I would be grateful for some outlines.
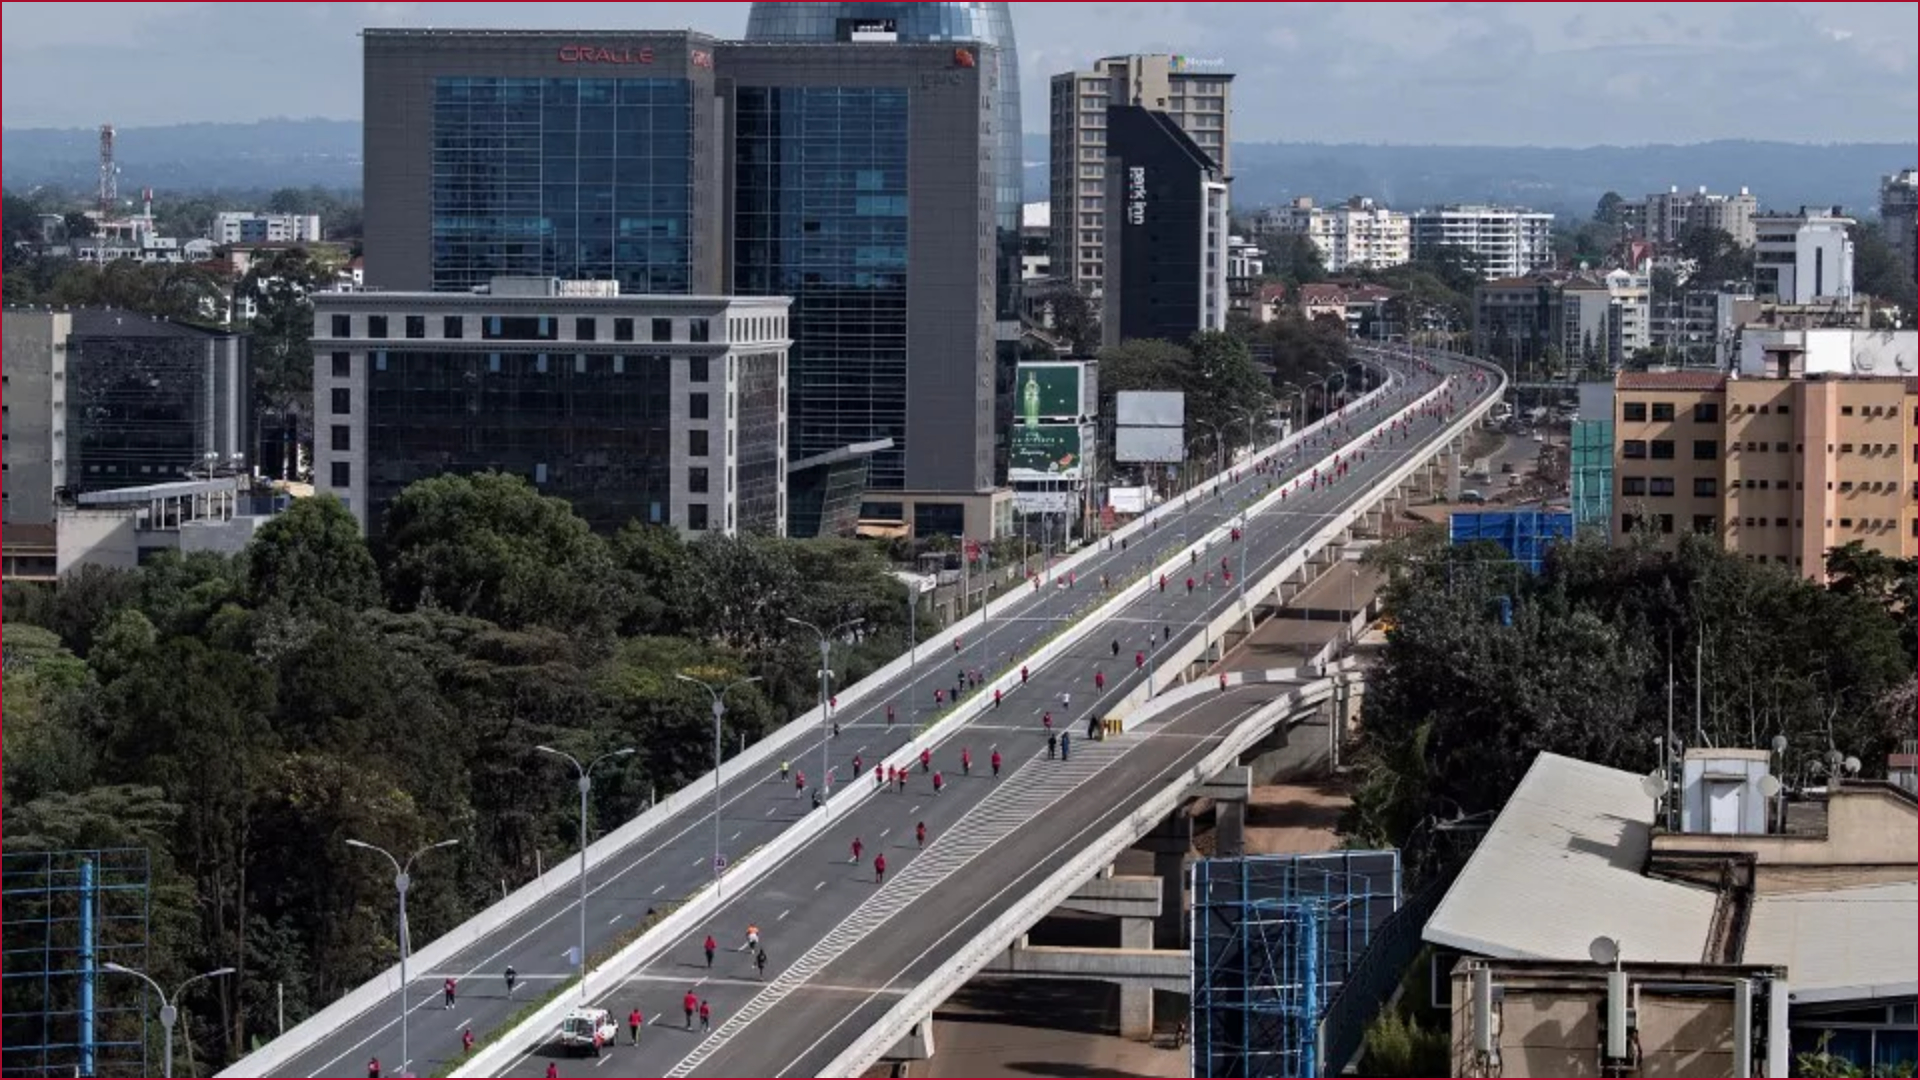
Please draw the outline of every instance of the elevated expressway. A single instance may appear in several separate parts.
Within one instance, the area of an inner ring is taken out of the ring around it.
[[[1247,467],[1129,527],[1117,542],[1054,567],[1078,582],[1016,592],[839,696],[840,738],[825,735],[815,711],[594,845],[586,910],[590,952],[622,941],[654,907],[672,912],[589,975],[585,988],[502,1033],[525,1003],[508,1001],[499,973],[510,963],[521,973],[523,998],[565,978],[580,924],[571,862],[415,954],[408,998],[415,1075],[452,1067],[464,1029],[499,1039],[460,1065],[453,1075],[544,1075],[544,1037],[582,996],[625,1018],[636,1007],[649,1019],[639,1048],[621,1046],[600,1060],[560,1061],[560,1075],[796,1075],[865,1068],[1012,938],[1052,907],[1042,901],[1063,877],[1092,878],[1079,865],[1136,822],[1165,816],[1150,805],[1255,742],[1295,709],[1328,696],[1330,682],[1214,690],[1099,743],[1083,739],[1089,708],[1118,719],[1201,664],[1258,598],[1290,586],[1316,556],[1453,447],[1498,395],[1498,376],[1441,356],[1372,353],[1369,361],[1392,373],[1383,388],[1337,417],[1259,454],[1267,473]],[[398,1072],[397,973],[389,971],[221,1075],[323,1076],[356,1073],[371,1056]],[[781,760],[818,776],[823,745],[842,778],[853,758],[911,766],[927,748],[949,782],[938,796],[916,765],[905,793],[876,793],[870,777],[840,787],[826,809],[812,812],[777,775]],[[950,689],[960,668],[985,670],[991,682],[958,706],[935,712],[934,689]],[[681,998],[691,989],[712,1003],[715,1030],[704,1036],[679,1030]],[[1368,442],[1375,427],[1403,414],[1411,425],[1398,441],[1369,447],[1362,462],[1338,441]],[[762,927],[770,960],[763,985],[739,945],[749,924]],[[1071,760],[1048,761],[1042,713],[1075,736]],[[1295,486],[1341,452],[1350,472],[1332,487]],[[715,787],[727,880],[712,883]],[[462,980],[458,1008],[441,1009],[441,981]],[[723,945],[710,973],[699,947],[709,932]],[[890,863],[885,887],[875,888],[870,859],[882,852]],[[848,861],[854,836],[866,842],[861,864]],[[1005,761],[1001,780],[987,775],[996,749]],[[930,831],[925,852],[913,840],[919,822]],[[1236,576],[1232,589],[1222,583],[1222,557]],[[1185,588],[1212,570],[1213,588]],[[1230,541],[1229,524],[1242,522],[1244,542]],[[974,769],[963,776],[960,751],[970,750]]]

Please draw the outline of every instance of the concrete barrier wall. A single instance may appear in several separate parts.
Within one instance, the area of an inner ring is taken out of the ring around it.
[[[1333,695],[1335,682],[1329,679],[1297,690],[1259,709],[1234,729],[1215,750],[1194,766],[1167,777],[1159,790],[1114,827],[1085,845],[1042,885],[961,946],[938,971],[906,994],[900,1002],[818,1075],[825,1077],[859,1077],[881,1059],[917,1023],[932,1015],[935,1009],[1026,931],[1053,911],[1183,803],[1189,791],[1235,763],[1243,752],[1263,739],[1275,724],[1319,706]],[[1155,715],[1167,707],[1155,701]]]
[[[398,991],[400,979],[397,963],[218,1074],[221,1078],[274,1076],[281,1065]],[[569,859],[412,954],[409,965],[416,971],[445,967],[454,956],[577,882],[578,866]],[[837,695],[841,710],[858,705],[889,682],[916,667],[919,653],[949,647],[955,638],[987,624],[1030,598],[1018,589],[985,606],[979,616],[963,619],[918,644],[916,651],[898,658]],[[637,844],[656,829],[712,795],[716,776],[710,772],[589,845],[588,860],[595,865]],[[777,753],[823,723],[822,709],[814,708],[721,765],[718,782],[723,785],[771,766]],[[971,718],[991,695],[990,689],[975,696],[917,739],[901,761],[916,760],[920,748],[945,737],[961,717]],[[771,860],[758,864],[767,867],[812,839],[826,820],[803,834],[810,817],[763,850]],[[1272,459],[1325,429],[1333,418],[1329,417],[1258,453],[1239,469]],[[1182,508],[1171,500],[1111,535],[1116,540],[1135,537]],[[1025,663],[1036,669],[1079,640],[1069,635],[1044,647]],[[1100,553],[1097,545],[1089,545],[1051,567],[1053,573],[1071,572]],[[1389,371],[1382,387],[1360,401],[1369,402],[1390,391],[1400,376]],[[710,885],[683,906],[682,911],[718,898]],[[629,948],[656,937],[671,941],[665,922]],[[728,882],[748,880],[741,865],[729,869]],[[1084,628],[1092,624],[1082,615],[1074,625]],[[1206,483],[1219,483],[1230,475],[1224,472]]]

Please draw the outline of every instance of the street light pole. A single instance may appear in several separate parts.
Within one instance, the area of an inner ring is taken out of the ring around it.
[[[430,845],[415,852],[403,862],[385,849],[359,840],[349,839],[344,842],[348,847],[380,854],[388,860],[395,870],[394,882],[398,898],[400,969],[399,1002],[400,1007],[401,1055],[399,1075],[408,1075],[409,1056],[408,1043],[408,978],[407,965],[410,952],[410,938],[406,904],[410,883],[410,870],[416,859],[431,851],[458,846],[459,840],[451,839]]]
[[[724,699],[731,691],[762,682],[760,677],[743,678],[719,688],[701,679],[683,674],[675,674],[676,680],[705,689],[712,699],[712,715],[714,727],[714,799],[713,856],[712,868],[718,896],[722,886],[721,843],[720,839],[722,808],[721,779],[720,775],[723,747],[722,723],[726,712]]]
[[[811,622],[790,616],[785,619],[791,625],[812,631],[816,635],[820,648],[820,707],[822,714],[822,765],[817,790],[822,791],[821,806],[830,814],[827,797],[830,792],[827,783],[831,768],[830,759],[831,737],[829,709],[831,668],[830,663],[832,639],[865,624],[865,620],[861,618],[849,620],[827,631]]]
[[[177,1003],[189,986],[196,982],[233,973],[236,969],[232,967],[225,967],[192,976],[179,985],[170,999],[161,986],[145,973],[113,962],[106,962],[101,966],[107,971],[134,976],[145,982],[159,998],[161,1005],[159,1016],[163,1027],[164,1041],[164,1077],[173,1077],[173,1032],[178,1016]]]
[[[586,973],[587,955],[587,930],[586,923],[588,856],[588,798],[591,787],[591,774],[596,767],[610,760],[632,756],[637,752],[635,748],[626,748],[608,753],[584,765],[571,755],[547,746],[536,746],[536,751],[566,760],[575,767],[577,775],[576,785],[579,793],[579,828],[580,850],[579,893],[579,947],[578,962],[581,974],[581,990],[584,1001],[587,995]]]

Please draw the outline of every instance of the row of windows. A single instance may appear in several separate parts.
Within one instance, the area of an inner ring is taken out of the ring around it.
[[[636,373],[649,373],[648,368],[672,363],[671,357],[657,355],[633,357],[631,366],[628,357],[581,354],[574,354],[573,369],[576,374],[627,374],[630,366]],[[688,381],[695,384],[706,384],[712,379],[713,358],[705,356],[686,357]],[[485,355],[489,373],[500,373],[504,367],[518,364],[527,359],[527,354],[490,353]],[[352,353],[334,351],[330,356],[330,369],[333,378],[346,379],[352,377]],[[530,355],[534,374],[548,374],[559,369],[554,357],[542,353]],[[383,350],[369,355],[374,371],[387,371],[389,354]],[[728,358],[728,380],[732,378],[733,358]]]
[[[1627,498],[1644,497],[1667,498],[1675,497],[1677,493],[1677,480],[1671,477],[1622,477],[1622,495]],[[1693,496],[1701,498],[1712,498],[1718,496],[1718,481],[1713,478],[1695,478],[1693,482]]]
[[[687,506],[687,530],[693,532],[703,532],[711,530],[712,512],[709,503],[690,501]],[[330,465],[330,483],[334,491],[343,492],[351,489],[353,472],[351,462],[335,461]],[[689,494],[703,495],[710,494],[710,474],[707,468],[691,468],[688,473]],[[548,478],[546,466],[536,466],[534,481],[537,484],[545,484]],[[655,503],[653,516],[655,523],[659,522],[659,505]],[[336,440],[343,429],[336,427]]]
[[[560,341],[561,318],[549,316],[487,316],[477,316],[480,341]],[[683,319],[655,317],[645,321],[649,343],[712,343],[712,321],[702,316]],[[603,324],[608,324],[609,340],[620,344],[638,341],[638,329],[643,321],[632,317],[602,318],[582,315],[573,319],[573,340],[583,342],[599,341]],[[386,315],[366,315],[360,320],[368,340],[391,340],[394,320]],[[407,315],[398,318],[404,340],[427,340],[429,316]],[[440,336],[444,340],[465,340],[468,322],[467,316],[450,315],[439,318]],[[355,317],[350,314],[333,314],[329,321],[330,337],[341,341],[354,338]],[[755,326],[785,321],[770,320],[751,320]],[[675,338],[677,328],[684,328],[685,337]],[[733,320],[736,326],[749,320]]]
[[[1658,423],[1673,422],[1677,419],[1676,404],[1669,402],[1623,402],[1622,407],[1622,422],[1654,422]],[[1695,405],[1691,412],[1695,423],[1718,423],[1720,419],[1720,409],[1717,403],[1703,402]]]
[[[1624,440],[1621,455],[1625,460],[1676,460],[1676,442],[1669,440]],[[1716,461],[1719,457],[1719,444],[1715,441],[1695,441],[1692,445],[1692,459],[1698,461]]]

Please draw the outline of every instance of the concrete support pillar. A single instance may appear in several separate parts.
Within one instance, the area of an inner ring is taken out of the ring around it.
[[[1246,803],[1237,801],[1221,801],[1216,804],[1216,856],[1222,858],[1237,858],[1244,855],[1244,839]]]
[[[1138,1041],[1151,1041],[1154,1033],[1154,992],[1151,987],[1130,983],[1121,983],[1119,987],[1120,992],[1119,1017],[1120,1037]]]
[[[1187,939],[1186,912],[1186,867],[1187,851],[1157,851],[1154,858],[1154,873],[1160,880],[1162,892],[1161,912],[1156,922],[1156,941],[1164,947],[1183,947]]]

